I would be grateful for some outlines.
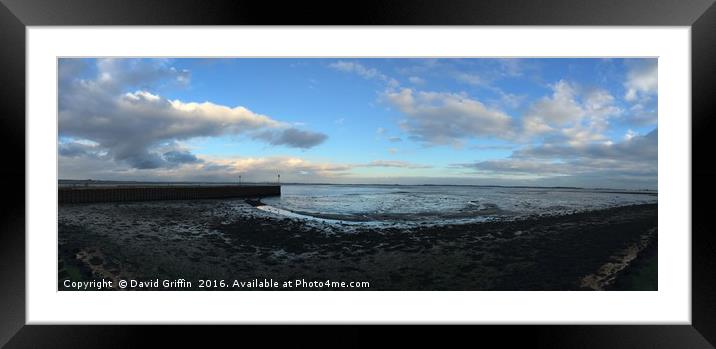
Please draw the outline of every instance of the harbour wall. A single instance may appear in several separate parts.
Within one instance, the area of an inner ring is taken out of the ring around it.
[[[281,195],[281,185],[244,186],[238,185],[222,185],[220,186],[157,186],[135,187],[120,186],[110,187],[59,187],[58,192],[58,200],[59,204],[76,203],[118,202],[129,201],[185,200],[200,199],[233,198],[255,198]]]

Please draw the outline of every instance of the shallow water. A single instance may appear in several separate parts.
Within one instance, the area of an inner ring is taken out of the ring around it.
[[[538,214],[557,214],[635,204],[657,203],[657,192],[636,192],[588,189],[460,186],[398,186],[376,185],[283,185],[281,197],[264,198],[262,201],[268,206],[263,209],[279,215],[309,217],[327,220],[362,222],[437,222],[443,223],[484,221],[490,219],[509,218]]]

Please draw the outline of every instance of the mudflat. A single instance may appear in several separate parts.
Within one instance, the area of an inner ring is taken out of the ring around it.
[[[292,280],[346,282],[369,282],[362,290],[597,290],[628,289],[635,281],[622,281],[623,277],[656,278],[645,274],[654,268],[643,268],[656,258],[657,222],[657,204],[644,204],[557,215],[528,216],[516,219],[451,225],[429,224],[382,226],[359,224],[324,223],[284,217],[257,209],[257,202],[238,199],[77,204],[60,205],[58,238],[59,290],[67,290],[62,281],[112,280],[115,286],[119,280],[189,280],[191,287],[183,283],[162,287],[125,288],[147,290],[228,290],[220,288],[200,288],[199,280],[243,281],[241,290],[265,289],[256,280],[268,280],[280,282]],[[315,289],[359,290],[326,286]],[[633,265],[640,266],[638,273],[632,272]]]

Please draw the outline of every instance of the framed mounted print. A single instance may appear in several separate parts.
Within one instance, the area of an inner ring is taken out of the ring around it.
[[[66,346],[93,347],[112,337],[110,346],[133,346],[136,336],[154,331],[134,324],[470,324],[477,333],[502,338],[513,331],[540,347],[714,347],[714,242],[703,202],[710,193],[711,166],[706,135],[711,132],[715,11],[711,1],[608,4],[556,2],[549,12],[528,1],[474,4],[464,2],[367,4],[354,12],[319,17],[310,4],[278,16],[253,3],[222,4],[58,3],[5,1],[3,9],[5,141],[13,151],[6,170],[8,209],[3,237],[3,342],[9,347]],[[339,341],[360,342],[365,328],[338,327]],[[172,328],[151,326],[169,337]],[[224,330],[212,329],[212,341]]]

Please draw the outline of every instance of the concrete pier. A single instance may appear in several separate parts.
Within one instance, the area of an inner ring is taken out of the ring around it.
[[[228,198],[255,198],[281,195],[281,185],[225,185],[207,186],[187,185],[185,186],[116,186],[62,187],[58,188],[58,200],[59,204],[70,203],[85,203],[108,202],[137,201],[173,200],[182,200]]]

